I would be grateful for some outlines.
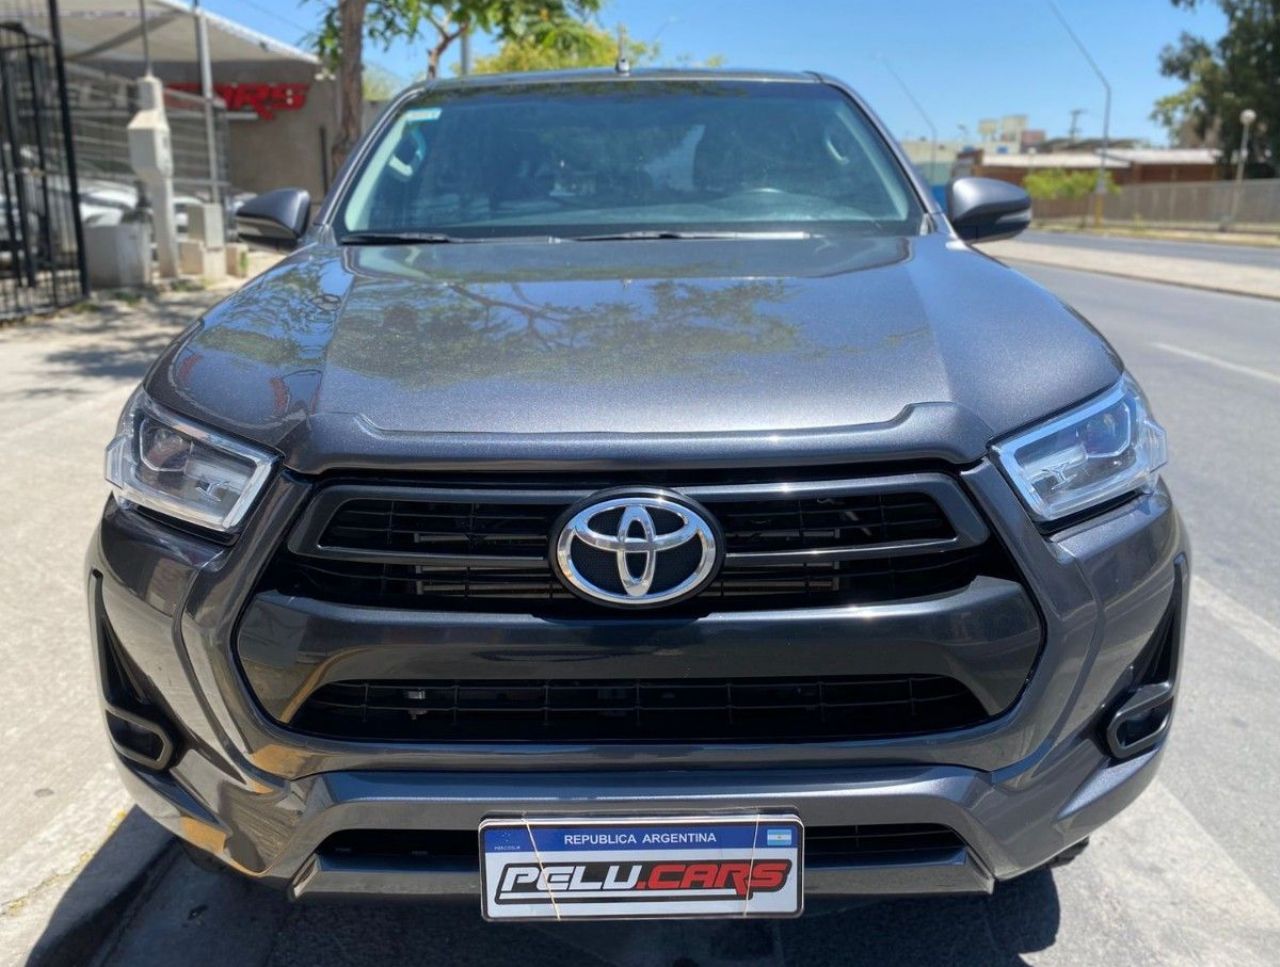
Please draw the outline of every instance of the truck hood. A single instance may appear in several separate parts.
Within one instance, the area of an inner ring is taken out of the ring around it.
[[[1054,297],[1008,268],[940,233],[915,238],[495,243],[348,247],[317,243],[299,251],[222,302],[167,350],[147,378],[151,396],[177,411],[277,450],[294,470],[317,472],[345,466],[477,466],[522,459],[538,462],[700,459],[733,463],[763,449],[773,458],[914,456],[966,462],[979,458],[992,438],[1108,388],[1120,375],[1120,363],[1103,338]]]

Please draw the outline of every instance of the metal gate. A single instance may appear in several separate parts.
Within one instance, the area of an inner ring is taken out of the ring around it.
[[[64,87],[65,76],[58,43],[28,33],[20,23],[0,22],[0,308],[0,320],[71,304],[88,294],[70,119]]]
[[[137,81],[72,62],[67,65],[67,97],[74,121],[74,146],[81,202],[81,216],[86,226],[115,223],[120,218],[120,209],[132,210],[137,204],[137,176],[133,169],[128,146],[127,125],[139,109]],[[164,93],[174,170],[173,177],[179,232],[185,231],[185,205],[213,200],[209,172],[209,148],[203,98],[167,87]],[[214,102],[214,150],[219,163],[218,195],[228,206],[233,195],[227,172],[228,115],[221,101]],[[224,214],[224,227],[229,231],[233,222],[229,207]]]

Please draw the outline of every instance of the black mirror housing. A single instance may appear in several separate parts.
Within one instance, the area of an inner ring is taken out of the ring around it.
[[[278,252],[286,252],[295,248],[307,229],[310,217],[310,197],[307,191],[294,188],[285,188],[262,193],[245,202],[235,214],[236,229],[241,240],[252,246]]]
[[[990,241],[1015,236],[1029,226],[1032,213],[1031,197],[1021,187],[996,179],[970,177],[955,180],[947,187],[947,205],[949,220],[959,236],[968,241]]]

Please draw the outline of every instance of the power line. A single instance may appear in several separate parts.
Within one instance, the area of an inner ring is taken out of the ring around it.
[[[275,20],[284,25],[299,31],[304,35],[315,33],[315,26],[308,27],[281,15],[277,10],[272,9],[252,0],[236,0],[237,3]],[[222,15],[230,17],[228,13]],[[218,6],[223,6],[220,1]],[[205,0],[206,6],[209,0]]]
[[[877,58],[893,77],[924,120],[931,133],[930,150],[930,165],[929,178],[931,179],[935,176],[936,158],[938,138],[936,125],[901,77],[893,67],[883,55],[877,55]]]
[[[1101,224],[1102,208],[1102,199],[1106,189],[1106,172],[1112,92],[1111,85],[1088,50],[1072,28],[1054,0],[1046,0],[1049,7],[1104,87],[1105,95],[1102,139],[1097,179],[1095,189],[1095,205],[1094,222],[1095,226]]]

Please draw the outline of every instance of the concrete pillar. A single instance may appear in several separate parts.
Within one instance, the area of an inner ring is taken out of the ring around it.
[[[169,126],[165,113],[162,81],[148,74],[137,81],[141,108],[128,125],[128,137],[131,163],[135,172],[146,186],[150,200],[159,273],[162,277],[171,278],[178,276],[178,244],[172,180],[173,168]]]

